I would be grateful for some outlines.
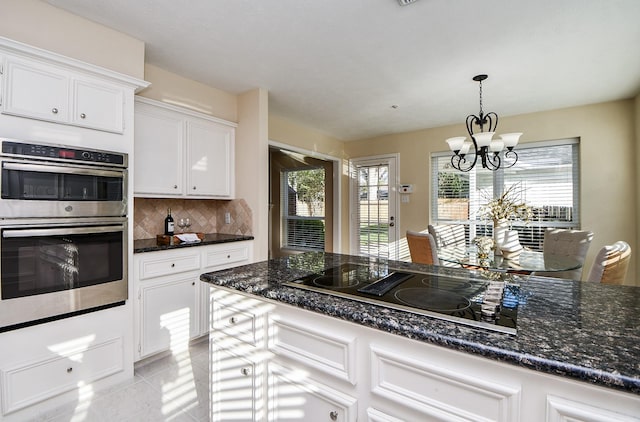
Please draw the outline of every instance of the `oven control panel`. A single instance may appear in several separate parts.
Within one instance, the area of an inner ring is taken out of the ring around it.
[[[81,162],[96,163],[126,167],[126,154],[98,150],[80,149],[57,145],[49,145],[25,143],[8,140],[2,140],[2,153],[6,154],[29,157],[37,157],[57,160],[55,161]]]

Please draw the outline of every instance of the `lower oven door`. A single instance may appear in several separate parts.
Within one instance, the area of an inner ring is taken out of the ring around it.
[[[54,319],[78,312],[123,303],[127,298],[127,222],[125,217],[99,219],[94,218],[57,220],[53,219],[31,221],[17,220],[0,222],[0,331]]]

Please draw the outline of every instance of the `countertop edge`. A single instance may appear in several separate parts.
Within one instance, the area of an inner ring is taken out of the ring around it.
[[[171,245],[158,245],[156,239],[138,239],[133,241],[133,253],[136,254],[159,251],[201,246],[234,242],[247,241],[254,240],[254,236],[250,235],[233,235],[211,234],[207,234],[201,242],[189,243],[183,243]]]

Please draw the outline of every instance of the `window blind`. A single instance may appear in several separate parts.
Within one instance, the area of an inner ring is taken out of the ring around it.
[[[476,236],[492,234],[493,222],[480,219],[478,212],[479,208],[493,198],[498,198],[509,186],[517,185],[517,191],[520,200],[533,208],[534,216],[529,222],[513,221],[512,228],[519,231],[521,244],[535,250],[542,250],[543,233],[547,227],[580,228],[579,179],[579,144],[577,138],[558,141],[530,143],[517,146],[518,161],[513,167],[496,171],[478,168],[479,164],[469,172],[460,172],[450,165],[451,153],[434,153],[431,158],[432,191],[431,198],[431,221],[435,224],[463,224],[467,226],[467,242]]]
[[[325,250],[325,172],[323,168],[303,168],[305,169],[286,170],[282,172],[282,190],[283,230],[282,242],[284,247],[301,250]]]

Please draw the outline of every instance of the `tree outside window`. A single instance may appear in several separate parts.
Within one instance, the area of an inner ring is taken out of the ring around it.
[[[323,168],[305,168],[301,169],[290,170],[283,172],[283,180],[285,185],[283,202],[285,224],[283,225],[285,232],[283,237],[286,247],[294,249],[307,250],[325,250],[325,172]]]

